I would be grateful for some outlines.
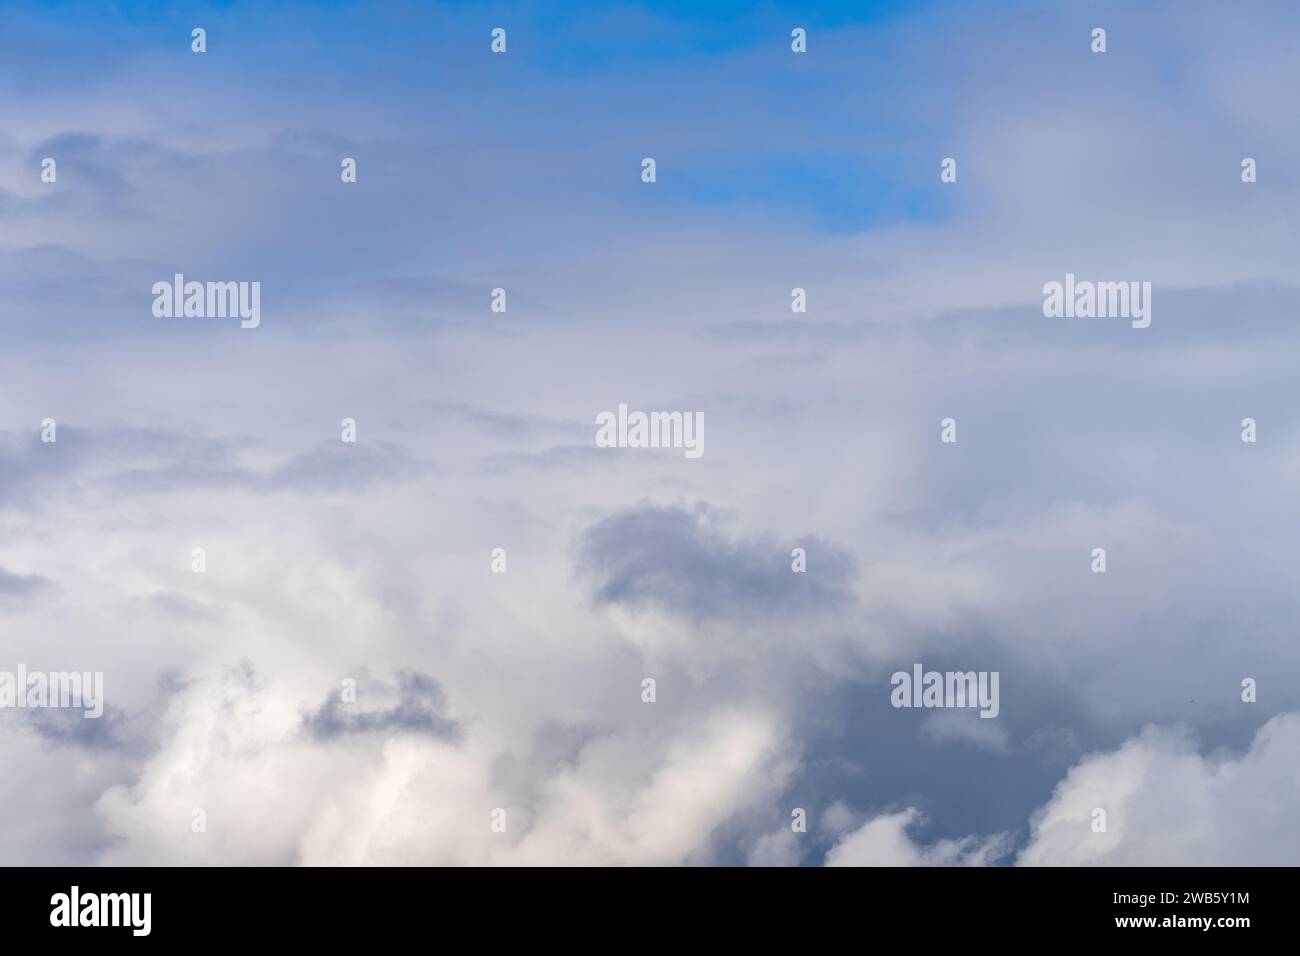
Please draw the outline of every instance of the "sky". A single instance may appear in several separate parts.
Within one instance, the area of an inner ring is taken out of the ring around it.
[[[1300,76],[1300,12],[1290,3],[933,3],[5,3],[0,29],[0,670],[103,672],[105,712],[0,707],[0,863],[115,865],[1294,865],[1300,861],[1299,406],[1295,375],[1300,137],[1289,117]],[[1066,277],[1151,283],[1151,322],[1045,316],[1043,287]],[[893,707],[891,675],[917,666],[999,674],[999,710]],[[152,284],[174,277],[261,283],[261,321],[154,315]],[[619,407],[702,414],[705,451],[597,446],[596,416]]]

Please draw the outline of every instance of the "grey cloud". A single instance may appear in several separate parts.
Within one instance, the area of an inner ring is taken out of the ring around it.
[[[801,318],[800,320],[764,321],[747,320],[722,323],[712,327],[710,331],[713,336],[727,341],[764,344],[841,346],[861,344],[869,335],[872,329],[869,324],[860,322],[832,322]]]
[[[564,431],[572,432],[580,428],[579,423],[534,415],[499,411],[460,401],[427,400],[412,404],[402,412],[404,420],[419,423],[437,423],[443,420],[449,420],[500,437],[515,440],[531,437],[537,434]]]
[[[261,493],[328,493],[360,490],[384,482],[408,478],[430,467],[399,445],[379,439],[349,443],[325,441],[270,468],[252,468],[241,463],[242,455],[256,446],[245,436],[200,437],[173,430],[138,428],[116,425],[88,428],[60,422],[57,443],[42,443],[35,423],[30,432],[0,434],[0,504],[32,508],[54,488],[65,494],[94,496],[106,488],[115,494],[154,494],[201,490]]]
[[[1089,714],[1073,681],[1017,660],[1017,649],[976,634],[956,644],[951,636],[917,633],[910,635],[913,656],[874,668],[815,677],[819,693],[801,696],[794,705],[795,734],[801,743],[801,773],[781,800],[784,805],[807,807],[811,819],[840,802],[868,814],[911,807],[923,810],[926,819],[917,823],[923,840],[958,839],[972,833],[1007,832],[1010,846],[1022,847],[1028,838],[1027,821],[1075,760],[1088,749],[1112,747],[1124,737]],[[999,671],[1001,712],[996,720],[981,719],[973,712],[892,707],[890,672],[909,669],[915,661],[933,670],[986,670]],[[802,863],[819,862],[835,841],[836,833],[809,833],[799,849]]]
[[[145,603],[158,612],[180,620],[210,622],[221,621],[225,615],[219,607],[200,602],[186,595],[169,591],[160,591],[145,599]]]
[[[325,441],[310,450],[299,453],[274,468],[261,470],[235,465],[229,453],[235,444],[222,441],[206,443],[181,439],[170,457],[186,459],[163,461],[152,467],[127,469],[113,473],[108,481],[117,488],[134,491],[177,491],[195,488],[222,490],[243,490],[260,493],[286,491],[304,493],[358,490],[381,482],[408,477],[426,466],[416,460],[406,449],[387,441],[375,440],[357,442]]]
[[[272,472],[264,481],[267,487],[279,490],[306,491],[342,491],[359,489],[382,481],[405,478],[425,467],[401,446],[381,439],[356,443],[326,442],[309,451],[296,456]]]
[[[86,718],[80,708],[55,708],[27,709],[22,711],[29,728],[46,742],[63,746],[72,746],[99,751],[120,751],[138,747],[139,741],[131,739],[130,719],[118,709],[106,704],[99,718]]]
[[[316,741],[326,742],[354,736],[407,733],[454,741],[461,736],[460,724],[446,715],[447,705],[441,685],[431,677],[414,671],[401,671],[397,674],[395,690],[380,682],[358,681],[356,703],[343,702],[340,690],[331,691],[319,707],[303,716],[301,730]],[[372,708],[369,701],[376,696],[387,698],[396,697],[396,702],[388,707]]]
[[[39,168],[40,159],[48,156],[57,159],[59,172],[59,189],[49,191],[44,198],[35,201],[42,205],[48,204],[60,210],[75,209],[78,214],[101,216],[124,217],[140,214],[140,206],[134,189],[118,170],[123,151],[107,149],[104,140],[96,134],[70,132],[58,135],[39,144],[30,152],[29,161],[33,168]]]
[[[111,753],[134,763],[149,756],[157,747],[160,730],[160,721],[172,699],[187,685],[182,677],[174,672],[163,672],[153,686],[150,696],[135,708],[122,707],[109,700],[105,700],[102,716],[88,719],[81,708],[33,708],[20,710],[22,724],[46,744],[58,747],[73,747],[95,752]],[[112,673],[107,673],[104,679],[104,694],[112,695]]]
[[[6,601],[25,602],[35,597],[52,586],[52,582],[44,576],[16,574],[0,566],[0,602]]]
[[[52,488],[69,489],[82,479],[93,479],[92,470],[129,461],[135,467],[107,478],[108,482],[129,490],[137,479],[142,481],[151,474],[175,469],[181,479],[201,483],[210,474],[229,470],[236,452],[247,443],[245,439],[201,438],[178,432],[112,424],[91,428],[60,421],[57,442],[41,442],[39,420],[27,431],[0,434],[0,503],[32,505],[40,491],[47,493]]]
[[[687,618],[706,619],[783,617],[826,613],[851,603],[856,564],[846,550],[812,537],[792,542],[732,539],[721,526],[720,516],[705,505],[664,507],[646,503],[605,518],[585,531],[580,544],[579,570],[595,581],[596,604],[616,604],[634,608],[653,606]],[[816,574],[792,572],[791,550],[802,546],[816,567]]]
[[[511,452],[487,456],[483,461],[485,471],[496,474],[505,474],[518,470],[555,470],[584,468],[588,469],[612,462],[614,458],[608,451],[595,447],[594,442],[589,445],[572,445],[554,446],[539,452]]]

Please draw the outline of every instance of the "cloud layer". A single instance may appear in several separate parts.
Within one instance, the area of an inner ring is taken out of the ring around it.
[[[1300,71],[1291,6],[1259,3],[1246,18],[1182,4],[964,6],[940,2],[809,12],[779,4],[734,11],[728,26],[679,8],[282,7],[240,3],[200,9],[210,52],[189,53],[190,14],[137,20],[87,3],[60,14],[19,9],[0,36],[0,405],[0,668],[103,670],[109,707],[93,728],[60,712],[0,711],[0,863],[993,865],[1286,863],[1300,859],[1296,790],[1300,661],[1294,650],[1300,425],[1292,364],[1300,302],[1293,276],[1300,137],[1285,119]],[[594,446],[594,416],[620,404],[703,412],[710,437],[705,457]],[[1067,274],[1154,283],[1153,325],[1044,319],[1040,289]],[[263,282],[262,324],[152,317],[150,286],[173,275]],[[890,674],[918,664],[941,671],[999,671],[1000,715],[890,707]],[[492,57],[486,31],[507,22],[511,52]],[[1105,56],[1087,50],[1094,19],[1109,29]],[[789,52],[789,29],[809,26],[809,53]],[[958,182],[939,183],[942,157],[958,158]],[[1240,182],[1242,157],[1258,159],[1259,182]],[[358,182],[339,181],[343,156],[358,158]],[[644,155],[658,159],[658,182],[639,180]],[[39,181],[45,156],[58,158],[57,183]],[[945,417],[957,419],[958,443],[939,442]],[[789,311],[793,288],[807,290],[808,313]],[[488,308],[495,287],[509,290],[507,313]],[[1242,418],[1258,421],[1258,442],[1240,441]],[[340,442],[342,419],[357,421],[357,443]]]

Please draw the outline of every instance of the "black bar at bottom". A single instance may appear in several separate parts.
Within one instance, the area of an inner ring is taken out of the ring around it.
[[[364,945],[411,936],[445,946],[458,939],[491,945],[512,942],[543,944],[675,941],[807,945],[830,934],[849,932],[864,945],[885,942],[879,931],[904,928],[919,941],[976,944],[1003,940],[1107,938],[1150,942],[1203,940],[1221,945],[1287,932],[1296,870],[1287,868],[985,869],[489,869],[11,868],[1,870],[0,914],[8,941],[120,942],[130,945],[272,941]]]

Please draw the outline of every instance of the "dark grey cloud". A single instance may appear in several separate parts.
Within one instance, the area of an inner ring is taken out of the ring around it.
[[[734,539],[726,533],[718,514],[702,503],[692,508],[644,503],[599,521],[584,532],[579,549],[579,571],[595,581],[595,603],[658,608],[690,619],[738,619],[815,614],[836,610],[853,602],[854,560],[846,550],[813,537],[784,543],[773,539]],[[801,546],[816,565],[816,574],[792,572],[791,551]]]
[[[428,675],[406,670],[397,673],[395,689],[383,683],[362,678],[358,681],[356,702],[344,702],[340,689],[331,691],[319,707],[303,716],[301,730],[316,741],[328,742],[348,737],[374,734],[413,734],[454,741],[459,739],[462,729],[457,721],[446,716],[446,699],[439,682]],[[391,706],[375,708],[371,702],[376,697],[397,700]]]
[[[141,749],[139,740],[133,738],[130,718],[119,709],[106,705],[102,714],[99,718],[87,718],[79,708],[57,708],[25,709],[21,711],[29,728],[47,743],[63,746],[71,746],[100,751],[121,751],[131,749]]]
[[[782,804],[806,807],[812,820],[837,801],[866,817],[916,806],[927,816],[916,831],[923,842],[975,834],[1011,833],[1013,846],[1022,846],[1028,837],[1027,821],[1033,809],[1047,800],[1056,784],[1083,752],[1115,746],[1124,736],[1090,718],[1073,680],[1017,662],[1014,650],[982,636],[955,647],[900,658],[866,678],[823,682],[822,695],[800,702],[797,737],[801,740],[802,769]],[[890,673],[910,669],[915,662],[930,670],[999,671],[1001,712],[997,720],[984,720],[974,711],[892,707]],[[973,730],[1005,734],[1005,747],[990,748],[960,737],[941,738],[927,731],[934,719],[971,720]],[[814,832],[810,825],[802,862],[819,864],[835,838]]]
[[[185,680],[175,672],[166,671],[159,675],[148,698],[134,709],[113,703],[113,673],[106,673],[104,679],[105,699],[102,716],[87,719],[82,708],[27,708],[13,712],[26,728],[48,745],[111,753],[134,764],[152,754],[158,745],[162,718],[171,702],[186,686]]]

